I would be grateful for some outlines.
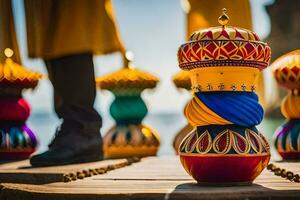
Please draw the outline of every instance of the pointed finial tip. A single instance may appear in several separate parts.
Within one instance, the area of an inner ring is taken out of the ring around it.
[[[229,20],[229,16],[226,14],[227,10],[228,9],[224,8],[222,10],[222,15],[218,18],[218,22],[223,26],[227,25],[227,24]]]
[[[124,57],[124,68],[133,68],[131,64],[133,63],[131,63],[134,57],[134,54],[130,51],[126,51],[124,56],[123,59]]]
[[[8,48],[7,47],[4,51],[5,56],[8,58],[12,57],[14,53],[12,49]]]
[[[134,56],[132,52],[130,51],[126,51],[125,56],[127,60],[131,62],[133,60]]]

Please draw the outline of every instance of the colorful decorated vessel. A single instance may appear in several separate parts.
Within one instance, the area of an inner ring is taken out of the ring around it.
[[[33,72],[14,62],[11,58],[14,52],[10,49],[5,49],[6,61],[2,64],[0,64],[0,103],[1,107],[0,112],[0,160],[16,160],[28,158],[35,150],[37,144],[37,140],[35,135],[30,128],[25,124],[30,114],[30,107],[26,100],[22,96],[22,90],[36,87],[39,80],[42,76],[41,73]]]
[[[289,90],[289,94],[283,99],[281,106],[281,111],[287,121],[276,130],[275,135],[276,136],[275,145],[278,152],[284,160],[295,159],[300,159],[300,92],[300,50],[296,50],[282,56],[273,62],[272,65],[274,75],[279,85]]]
[[[110,113],[116,122],[116,125],[111,128],[105,135],[103,140],[104,150],[104,154],[106,158],[120,158],[136,156],[140,157],[156,155],[160,145],[160,139],[158,134],[148,126],[142,124],[142,120],[146,115],[148,111],[145,103],[141,97],[142,91],[148,88],[155,88],[158,81],[156,77],[144,71],[133,68],[129,59],[124,56],[124,67],[117,71],[107,75],[98,78],[97,83],[101,89],[109,90],[114,94],[115,98],[110,107]]]
[[[229,19],[224,8],[223,13],[218,20],[221,26],[204,29],[194,32],[187,43],[181,45],[178,51],[178,57],[179,67],[190,74],[193,97],[185,109],[185,115],[189,122],[195,129],[184,138],[179,147],[179,154],[181,162],[186,171],[200,184],[250,184],[268,164],[270,157],[269,145],[265,138],[255,127],[262,121],[264,112],[255,92],[259,73],[269,65],[271,51],[268,45],[262,42],[254,32],[241,28],[226,26]]]
[[[173,76],[173,82],[177,88],[182,89],[184,89],[190,91],[191,89],[191,83],[189,75],[190,74],[186,71],[181,71],[177,73]],[[185,136],[193,130],[193,127],[189,124],[187,124],[176,134],[173,140],[173,147],[176,153],[178,153],[178,149],[181,142]]]

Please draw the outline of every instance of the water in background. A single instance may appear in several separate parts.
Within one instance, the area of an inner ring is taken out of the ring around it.
[[[158,155],[171,155],[175,153],[172,144],[173,138],[178,131],[187,123],[182,113],[158,113],[156,114],[148,114],[144,121],[144,123],[148,125],[154,129],[158,132],[161,138],[161,146]],[[47,150],[47,145],[51,140],[55,131],[56,127],[61,123],[54,113],[44,112],[46,113],[33,113],[29,119],[28,122],[29,125],[37,135],[39,139],[40,143],[38,150],[39,152]],[[273,159],[279,159],[279,155],[277,153],[274,148],[273,141],[273,134],[276,128],[282,123],[283,123],[283,119],[264,119],[262,123],[257,128],[265,135],[269,142],[271,147],[271,151]],[[110,116],[103,116],[103,126],[101,130],[102,136],[114,123]]]

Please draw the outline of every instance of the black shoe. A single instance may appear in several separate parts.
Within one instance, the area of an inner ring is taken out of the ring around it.
[[[56,133],[55,137],[49,145],[49,150],[45,152],[40,154],[34,155],[30,158],[30,162],[32,166],[37,167],[46,166],[61,165],[77,163],[89,162],[103,160],[102,139],[99,130],[94,130],[90,129],[88,130],[78,126],[74,123],[70,122],[64,122],[60,128]]]

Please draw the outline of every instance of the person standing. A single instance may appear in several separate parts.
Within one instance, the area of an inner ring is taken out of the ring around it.
[[[61,126],[57,128],[54,139],[49,145],[49,149],[44,153],[33,155],[30,159],[31,166],[44,166],[86,162],[99,160],[103,159],[102,142],[100,131],[102,123],[101,117],[93,107],[96,94],[94,71],[93,58],[93,54],[105,54],[117,51],[124,52],[124,48],[122,44],[115,24],[115,20],[111,0],[41,0],[24,0],[26,20],[28,53],[31,58],[42,58],[48,71],[48,75],[54,89],[54,108],[56,113],[62,120]]]

